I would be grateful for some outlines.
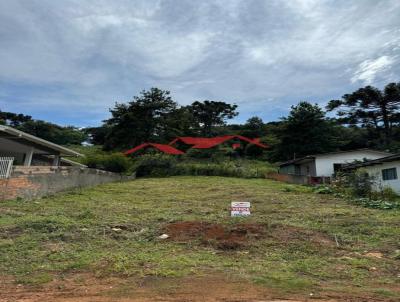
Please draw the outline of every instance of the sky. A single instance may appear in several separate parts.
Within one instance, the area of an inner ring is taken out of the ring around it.
[[[28,114],[34,117],[63,125],[96,126],[109,116],[108,109],[118,102],[127,102],[144,89],[155,87],[171,91],[172,98],[183,106],[198,100],[214,100],[238,104],[240,114],[233,122],[241,123],[253,116],[260,116],[266,123],[287,115],[292,105],[304,100],[324,106],[331,99],[336,99],[361,87],[371,85],[381,88],[389,82],[400,82],[400,0],[337,0],[333,1],[315,0],[158,0],[0,0],[0,110]]]

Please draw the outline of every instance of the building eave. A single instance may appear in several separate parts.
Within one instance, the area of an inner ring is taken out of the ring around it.
[[[58,152],[60,155],[65,156],[69,156],[82,157],[83,155],[75,151],[70,149],[45,140],[24,132],[8,126],[2,125],[0,125],[0,131],[12,136],[14,136],[44,147],[48,148]]]

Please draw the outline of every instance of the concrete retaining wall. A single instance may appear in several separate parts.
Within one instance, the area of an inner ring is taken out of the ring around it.
[[[133,179],[134,177],[122,176],[119,174],[93,169],[74,167],[50,167],[46,166],[32,167],[20,167],[18,166],[13,169],[12,177],[8,179],[0,179],[0,200],[6,200],[19,198],[28,199],[32,199],[41,197],[74,188],[88,187],[110,182]]]

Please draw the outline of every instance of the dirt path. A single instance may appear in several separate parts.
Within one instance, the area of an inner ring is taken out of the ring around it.
[[[12,279],[0,278],[0,302],[7,302],[90,302],[146,302],[150,301],[179,302],[285,302],[331,302],[346,301],[350,302],[373,301],[393,301],[389,300],[373,299],[366,297],[347,296],[343,295],[339,298],[335,296],[324,296],[292,295],[280,293],[276,290],[268,289],[245,281],[229,280],[221,276],[207,277],[194,277],[181,279],[149,277],[140,279],[127,278],[127,279],[113,277],[103,278],[96,278],[89,274],[77,274],[57,279],[43,286],[37,287],[16,284]]]

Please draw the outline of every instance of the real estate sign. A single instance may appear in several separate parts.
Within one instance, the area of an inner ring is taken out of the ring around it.
[[[250,206],[251,206],[250,202],[231,202],[231,217],[245,216],[249,216],[250,214]]]

